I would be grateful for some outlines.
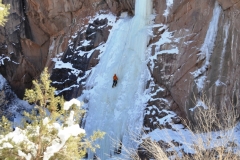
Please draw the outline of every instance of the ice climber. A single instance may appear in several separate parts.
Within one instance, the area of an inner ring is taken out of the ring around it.
[[[112,88],[115,87],[116,87],[118,78],[116,75],[117,74],[114,74],[113,79],[113,83]]]

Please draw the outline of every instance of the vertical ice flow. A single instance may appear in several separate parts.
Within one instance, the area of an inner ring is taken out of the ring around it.
[[[225,24],[223,28],[224,30],[224,37],[225,35],[223,43],[223,49],[221,54],[220,63],[219,71],[221,72],[220,75],[222,75],[222,72],[224,60],[226,52],[227,41],[228,39],[229,34],[229,30],[230,24],[228,23],[226,24]]]
[[[199,55],[199,59],[203,60],[204,58],[205,60],[205,61],[203,65],[197,70],[191,73],[194,76],[196,85],[197,85],[198,91],[201,92],[205,84],[206,76],[205,74],[210,62],[210,59],[214,48],[218,30],[218,24],[221,13],[221,8],[218,2],[216,0],[213,12],[213,16],[209,25],[207,33],[203,44],[200,50],[201,52]]]
[[[173,4],[174,3],[173,0],[166,0],[166,7],[167,7],[163,14],[167,19],[168,16],[170,11],[169,11]]]
[[[136,0],[135,7],[135,15],[133,18],[127,17],[118,20],[117,24],[113,28],[106,43],[106,49],[100,58],[99,64],[95,67],[87,81],[87,86],[89,90],[85,92],[85,96],[89,99],[88,106],[88,111],[85,124],[85,129],[88,135],[92,134],[94,130],[100,130],[106,132],[106,135],[104,139],[97,142],[102,147],[95,152],[96,156],[103,160],[114,155],[114,153],[119,147],[119,143],[115,144],[111,139],[120,140],[125,147],[136,147],[135,143],[131,138],[131,133],[139,134],[142,127],[143,119],[143,113],[145,102],[143,95],[146,79],[147,70],[145,58],[145,54],[149,38],[147,29],[150,22],[150,17],[152,6],[152,0]],[[112,77],[115,72],[118,76],[119,80],[116,88],[112,88]],[[92,159],[94,155],[93,153],[89,153],[87,158]]]

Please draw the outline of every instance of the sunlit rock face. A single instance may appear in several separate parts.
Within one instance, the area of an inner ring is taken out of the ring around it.
[[[166,24],[168,29],[161,29],[161,27],[155,27],[153,30],[155,36],[151,41],[152,44],[160,40],[166,31],[172,32],[172,36],[168,43],[162,44],[158,50],[156,44],[151,51],[153,55],[160,51],[162,51],[154,62],[154,68],[152,72],[156,84],[155,91],[159,85],[166,90],[158,92],[159,96],[167,97],[171,103],[168,107],[176,111],[180,115],[185,116],[193,120],[194,111],[188,109],[195,107],[199,97],[203,95],[212,101],[218,106],[222,103],[230,104],[231,102],[239,108],[239,79],[237,75],[239,75],[239,58],[240,49],[237,45],[240,43],[239,34],[240,34],[239,27],[240,10],[239,9],[240,1],[215,0],[205,1],[191,1],[185,0],[179,1],[175,0],[172,5],[168,10],[169,12],[167,16],[164,15],[166,11],[167,5],[165,5],[165,0],[154,0],[156,13],[155,24]],[[168,54],[167,51],[177,47],[177,53]],[[165,102],[153,102],[159,106]]]
[[[0,27],[0,45],[1,59],[3,58],[4,65],[1,65],[0,70],[1,74],[8,80],[13,89],[19,97],[23,97],[25,88],[31,87],[31,81],[39,77],[40,74],[44,67],[49,67],[50,71],[53,65],[51,58],[55,57],[59,53],[67,51],[69,37],[74,33],[82,26],[88,24],[88,20],[87,17],[95,15],[98,11],[111,12],[119,15],[123,10],[132,13],[134,9],[134,0],[130,1],[122,1],[120,2],[115,0],[111,1],[91,0],[87,1],[83,0],[73,0],[69,1],[61,0],[44,0],[40,1],[36,0],[6,0],[2,2],[11,5],[8,21],[4,27]]]

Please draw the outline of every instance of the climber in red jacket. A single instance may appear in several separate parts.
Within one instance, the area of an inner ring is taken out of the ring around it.
[[[114,74],[113,79],[113,83],[112,88],[115,87],[116,87],[118,78],[116,75],[117,74]]]

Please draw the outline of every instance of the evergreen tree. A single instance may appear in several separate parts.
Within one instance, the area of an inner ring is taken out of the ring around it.
[[[41,115],[42,113],[44,108],[46,108],[52,113],[57,113],[58,108],[58,106],[63,106],[64,100],[63,98],[58,96],[56,97],[54,93],[55,93],[56,89],[50,85],[51,83],[50,76],[47,70],[47,68],[46,67],[41,75],[40,80],[41,81],[33,80],[33,89],[26,90],[24,99],[28,101],[29,103],[33,103],[35,106],[40,112]],[[60,110],[58,111],[59,113],[60,111]]]
[[[6,113],[6,107],[5,106],[7,105],[8,101],[6,100],[6,96],[4,90],[1,90],[0,93],[0,117],[4,116],[4,114],[7,118],[9,116],[5,114],[9,114],[10,113]]]
[[[6,22],[7,21],[6,17],[9,15],[9,11],[8,11],[10,7],[10,5],[6,5],[2,3],[2,0],[0,0],[0,26],[4,26],[4,25]]]
[[[85,131],[79,127],[81,117],[84,113],[84,111],[80,109],[80,102],[76,100],[72,103],[65,103],[62,97],[55,96],[54,93],[56,89],[50,85],[49,75],[46,67],[40,77],[40,81],[33,81],[33,88],[25,91],[25,99],[27,101],[35,106],[31,113],[25,112],[22,126],[16,127],[14,131],[12,131],[11,124],[4,116],[0,124],[0,128],[2,132],[0,132],[0,159],[17,159],[46,160],[50,159],[67,160],[74,160],[79,159],[85,156],[87,148],[94,150],[100,146],[92,144],[99,138],[103,138],[104,133],[99,131],[95,132],[89,139],[85,139]]]

